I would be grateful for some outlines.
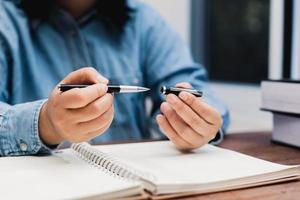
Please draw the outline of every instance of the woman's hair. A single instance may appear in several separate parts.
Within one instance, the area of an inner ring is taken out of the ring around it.
[[[97,0],[95,7],[98,13],[98,16],[102,19],[108,31],[112,31],[119,36],[123,33],[125,25],[130,19],[130,14],[133,10],[129,7],[126,0]],[[55,1],[53,0],[22,0],[20,5],[22,9],[23,9],[30,19],[46,19],[50,16],[51,8]]]

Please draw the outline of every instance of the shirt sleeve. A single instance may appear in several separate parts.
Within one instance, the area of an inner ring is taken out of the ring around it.
[[[43,143],[39,137],[38,123],[40,110],[45,100],[41,100],[27,103],[23,103],[14,105],[10,105],[6,102],[9,102],[9,72],[8,68],[10,63],[7,48],[5,48],[4,40],[0,39],[0,156],[12,156],[44,154],[50,154],[50,149],[45,145]]]
[[[152,88],[150,97],[151,96],[153,104],[153,108],[151,113],[152,117],[152,126],[157,128],[155,117],[159,112],[160,104],[166,99],[159,91],[159,89],[162,85],[173,86],[177,83],[182,82],[187,82],[191,83],[193,87],[203,91],[203,99],[209,104],[217,109],[221,114],[223,118],[223,124],[222,129],[218,134],[219,141],[214,141],[214,143],[218,143],[223,138],[223,134],[229,124],[229,113],[227,107],[219,100],[215,96],[209,87],[206,69],[201,65],[194,62],[192,58],[189,50],[181,38],[153,9],[149,8],[144,12],[143,21],[144,29],[142,35],[143,58],[145,69],[144,69],[146,81],[145,81],[148,87]]]

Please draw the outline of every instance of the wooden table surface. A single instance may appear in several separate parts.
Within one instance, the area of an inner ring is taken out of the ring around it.
[[[229,149],[233,150],[249,155],[266,160],[282,164],[300,164],[300,148],[289,147],[277,144],[271,143],[271,133],[245,133],[241,134],[237,134],[227,135],[225,139],[220,146]],[[186,200],[223,200],[227,199],[240,200],[248,200],[252,199],[259,200],[300,199],[300,181],[294,181],[290,182],[272,185],[237,190],[203,195],[196,196],[192,197],[184,198]]]

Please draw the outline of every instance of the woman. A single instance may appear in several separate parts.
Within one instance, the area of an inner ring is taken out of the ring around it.
[[[205,69],[192,61],[190,54],[180,38],[156,12],[146,5],[134,0],[18,0],[0,0],[0,148],[0,156],[19,155],[26,155],[48,153],[60,143],[65,140],[76,142],[91,140],[92,144],[106,141],[147,139],[153,137],[153,132],[163,133],[181,150],[189,150],[200,147],[213,139],[220,140],[219,130],[225,130],[228,125],[228,113],[226,107],[215,98],[208,89]],[[119,94],[114,96],[106,93],[108,82],[112,84],[139,85],[151,88],[151,92],[143,94]],[[205,99],[200,99],[183,91],[179,96],[169,95],[165,98],[158,90],[161,85],[184,87],[194,87],[204,91]],[[92,83],[93,85],[83,89],[74,89],[61,93],[57,87],[58,83],[78,84],[83,83]],[[152,111],[148,114],[145,108],[145,100],[148,96],[152,101]]]

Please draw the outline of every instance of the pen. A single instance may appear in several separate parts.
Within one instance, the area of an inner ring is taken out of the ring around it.
[[[197,97],[202,97],[203,93],[203,92],[198,90],[192,89],[181,88],[175,87],[170,87],[162,86],[160,90],[161,93],[165,95],[170,94],[174,94],[178,96],[180,92],[184,91],[192,94],[196,96]]]
[[[150,90],[149,88],[141,87],[137,86],[119,85],[108,85],[108,88],[107,92],[110,93],[131,93],[144,92]],[[61,84],[57,87],[61,90],[60,91],[64,92],[74,88],[84,88],[91,85],[87,85],[81,84],[82,85],[66,84]]]

